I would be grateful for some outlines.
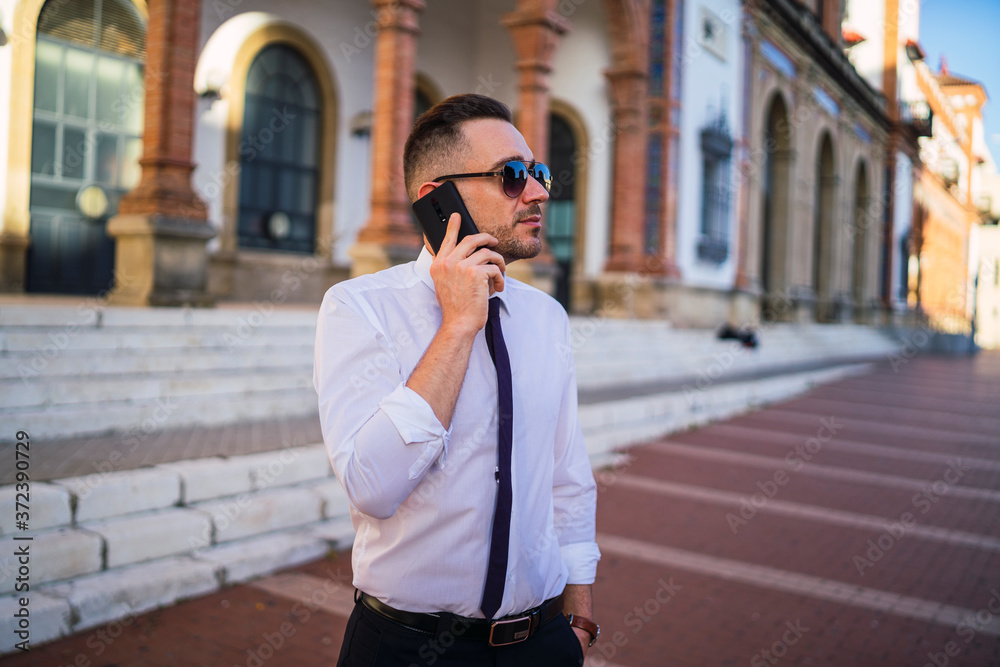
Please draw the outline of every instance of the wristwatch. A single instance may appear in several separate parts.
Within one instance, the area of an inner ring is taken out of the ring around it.
[[[568,620],[570,626],[581,629],[588,633],[591,638],[588,647],[592,646],[597,640],[600,633],[600,626],[588,618],[569,613]]]

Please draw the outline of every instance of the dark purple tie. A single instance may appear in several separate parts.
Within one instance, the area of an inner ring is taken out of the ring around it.
[[[489,303],[489,315],[485,330],[486,340],[497,372],[498,390],[498,461],[496,477],[498,484],[498,494],[493,523],[488,569],[481,605],[481,609],[486,619],[492,619],[501,604],[506,579],[512,497],[510,466],[511,462],[513,407],[511,366],[501,328],[499,314],[500,298],[490,298]]]

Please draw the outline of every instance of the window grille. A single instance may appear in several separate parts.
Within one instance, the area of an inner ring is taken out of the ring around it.
[[[729,246],[729,227],[731,192],[731,158],[733,143],[723,112],[713,123],[703,129],[700,134],[703,163],[703,183],[701,228],[697,249],[698,258],[711,263],[720,264],[727,259]]]

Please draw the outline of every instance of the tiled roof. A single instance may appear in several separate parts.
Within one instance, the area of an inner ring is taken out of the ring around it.
[[[980,82],[954,75],[946,71],[946,72],[938,75],[937,78],[940,86],[954,86],[977,85],[981,85]]]

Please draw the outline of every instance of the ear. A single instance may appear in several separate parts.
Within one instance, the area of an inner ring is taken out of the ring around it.
[[[417,192],[418,199],[424,196],[441,185],[443,183],[430,181],[422,183]],[[425,235],[423,237],[424,245],[433,257],[435,254],[430,244]]]
[[[421,184],[419,188],[417,193],[417,197],[420,198],[424,196],[441,185],[441,182],[428,181]]]

